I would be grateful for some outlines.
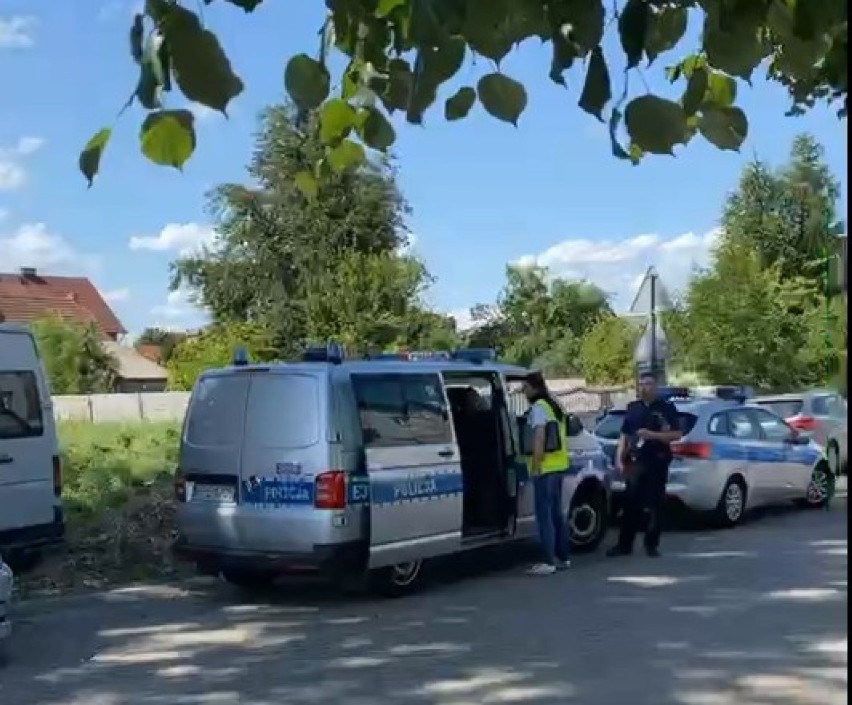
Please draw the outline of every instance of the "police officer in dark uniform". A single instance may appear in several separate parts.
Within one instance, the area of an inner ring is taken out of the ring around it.
[[[672,457],[670,444],[681,439],[677,410],[671,402],[659,398],[656,378],[653,373],[643,373],[639,379],[639,399],[628,405],[621,429],[616,456],[616,466],[625,481],[624,512],[618,543],[606,553],[612,557],[632,554],[635,537],[641,526],[646,511],[649,515],[644,537],[645,548],[648,556],[658,556],[661,531],[661,518],[669,467]]]

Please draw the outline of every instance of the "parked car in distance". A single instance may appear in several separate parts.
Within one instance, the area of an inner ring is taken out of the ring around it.
[[[801,393],[792,393],[770,396],[759,396],[751,400],[756,404],[771,411],[784,419],[792,427],[811,438],[824,448],[830,469],[836,475],[840,475],[847,467],[847,403],[841,394],[830,390],[812,390]]]
[[[9,612],[12,594],[13,580],[13,575],[11,570],[3,561],[2,555],[0,558],[0,658],[2,660],[4,645],[11,633],[12,626]]]
[[[712,512],[721,525],[733,526],[739,523],[746,511],[760,507],[797,501],[811,507],[824,507],[831,498],[830,472],[824,452],[812,439],[801,435],[778,416],[757,405],[730,400],[697,398],[690,400],[675,401],[684,438],[672,446],[674,458],[670,467],[667,495],[669,502],[688,510],[699,512]],[[596,427],[595,434],[610,458],[614,459],[624,409],[611,409]],[[618,508],[624,481],[616,481],[612,487],[614,510]]]

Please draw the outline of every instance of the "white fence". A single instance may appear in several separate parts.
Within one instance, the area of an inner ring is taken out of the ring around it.
[[[171,421],[178,422],[182,420],[189,400],[189,392],[144,392],[133,393],[54,396],[52,400],[56,419],[95,423],[106,422]],[[579,413],[595,412],[606,406],[625,404],[632,396],[628,390],[617,388],[602,390],[582,387],[566,388],[564,380],[553,380],[552,386],[556,395],[568,411]]]

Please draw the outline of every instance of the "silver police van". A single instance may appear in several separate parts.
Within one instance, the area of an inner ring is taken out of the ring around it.
[[[340,583],[365,578],[375,590],[391,596],[410,592],[422,582],[424,562],[434,557],[535,536],[533,496],[524,461],[522,425],[528,406],[520,388],[529,370],[496,362],[493,351],[461,350],[451,354],[413,354],[348,361],[339,346],[308,350],[300,363],[249,364],[239,355],[232,367],[207,371],[197,381],[185,416],[175,490],[179,502],[176,553],[209,574],[220,574],[235,585],[254,586],[288,574],[317,573]],[[565,509],[575,550],[594,550],[607,530],[609,466],[597,441],[569,415],[570,470],[566,476]]]

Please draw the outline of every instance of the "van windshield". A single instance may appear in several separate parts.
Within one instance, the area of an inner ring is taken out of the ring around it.
[[[38,436],[42,435],[44,429],[36,375],[30,371],[0,371],[0,439],[9,439]]]
[[[192,405],[187,418],[186,439],[189,444],[200,446],[233,446],[244,442],[258,447],[299,448],[316,444],[320,438],[319,385],[316,377],[299,374],[262,373],[206,377],[199,383],[193,395]]]

